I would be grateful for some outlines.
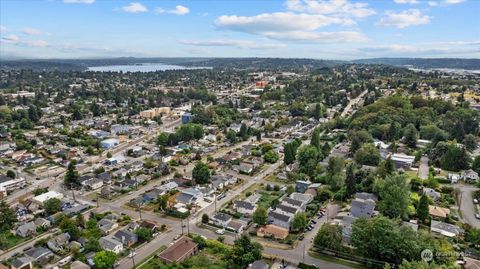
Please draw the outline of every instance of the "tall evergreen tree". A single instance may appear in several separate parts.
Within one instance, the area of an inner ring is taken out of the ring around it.
[[[417,215],[420,220],[424,222],[426,222],[429,218],[429,205],[428,198],[425,194],[421,196],[417,209]]]

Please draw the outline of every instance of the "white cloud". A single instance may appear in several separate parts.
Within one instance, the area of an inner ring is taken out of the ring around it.
[[[22,30],[22,34],[23,33],[27,35],[40,35],[44,33],[41,30],[33,28],[27,27]]]
[[[426,15],[423,15],[420,10],[416,9],[411,9],[409,10],[405,10],[398,13],[391,11],[387,11],[384,16],[377,23],[377,25],[382,26],[391,26],[399,28],[405,28],[410,26],[426,24],[430,23],[431,17]]]
[[[7,32],[7,27],[6,27],[2,25],[0,25],[0,33]]]
[[[11,35],[3,36],[1,39],[8,42],[17,42],[19,39],[20,38],[16,35],[12,35],[14,34]]]
[[[419,3],[418,0],[394,0],[395,3],[400,4],[417,4]]]
[[[166,10],[160,7],[156,7],[154,12],[157,14],[161,14],[166,12]]]
[[[432,6],[436,6],[439,4],[437,2],[433,1],[428,1],[428,5],[434,7]]]
[[[148,10],[148,8],[142,4],[138,2],[131,2],[130,4],[121,8],[124,12],[131,13],[140,13],[147,12]]]
[[[298,31],[290,31],[288,32],[268,32],[264,33],[265,36],[272,39],[293,41],[323,43],[332,43],[355,42],[365,42],[369,39],[361,33],[352,31],[326,32],[320,32]]]
[[[172,10],[168,11],[173,14],[180,15],[185,15],[185,14],[189,13],[190,10],[186,7],[181,5],[177,5],[174,10]]]
[[[467,1],[465,0],[445,0],[445,3],[448,4],[457,4]]]
[[[95,0],[63,0],[64,3],[71,4],[91,4],[95,2]]]
[[[245,49],[273,49],[287,47],[283,44],[274,44],[258,43],[254,41],[249,40],[229,39],[215,39],[211,40],[182,40],[178,42],[185,45],[212,47],[216,47],[216,46],[220,47],[224,46],[231,47],[235,47]]]
[[[275,13],[266,13],[254,16],[250,16],[224,15],[219,17],[214,23],[220,28],[252,33],[259,33],[269,31],[312,31],[325,26],[337,24],[346,25],[351,25],[353,22],[349,19],[325,16],[325,15],[300,14],[288,12],[279,12]]]
[[[375,10],[368,8],[368,3],[364,3],[360,2],[353,3],[347,0],[287,0],[285,5],[290,11],[304,12],[312,14],[334,15],[335,16],[348,17],[361,18],[370,16],[376,14]]]
[[[190,11],[187,7],[179,5],[178,5],[174,8],[176,9],[167,10],[161,7],[157,7],[155,10],[155,13],[158,14],[169,13],[177,15],[184,15],[189,13]]]
[[[275,13],[266,13],[253,16],[249,16],[225,15],[221,16],[215,21],[215,25],[220,29],[230,30],[258,35],[272,39],[278,40],[301,41],[319,43],[352,42],[362,42],[368,40],[365,36],[358,32],[349,31],[331,32],[321,32],[315,31],[320,28],[331,25],[338,25],[349,26],[356,23],[350,18],[345,18],[330,16],[319,14],[295,13],[291,12],[277,12]]]
[[[42,40],[36,40],[34,41],[26,41],[22,42],[22,45],[34,47],[46,47],[51,45],[46,41]]]

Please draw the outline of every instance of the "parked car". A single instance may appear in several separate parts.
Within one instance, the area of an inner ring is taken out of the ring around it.
[[[476,204],[478,204],[478,199],[473,199],[473,203]]]
[[[475,214],[475,217],[478,219],[480,219],[480,214]]]
[[[223,235],[225,232],[226,231],[222,229],[218,229],[217,231],[216,229],[216,233],[220,235]]]

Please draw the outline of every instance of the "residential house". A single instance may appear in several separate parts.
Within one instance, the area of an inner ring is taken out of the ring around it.
[[[97,178],[91,178],[82,182],[82,186],[87,190],[94,190],[98,189],[102,187],[104,183],[103,179]]]
[[[399,153],[395,153],[391,155],[391,160],[394,162],[397,169],[410,169],[413,165],[415,158],[415,156],[410,156],[405,154]]]
[[[36,225],[33,223],[35,222],[28,222],[24,224],[19,226],[16,230],[16,235],[24,238],[30,236],[32,236],[36,234]]]
[[[108,234],[112,231],[118,227],[118,223],[107,219],[105,218],[104,218],[97,222],[98,229],[99,228],[102,232],[104,234]]]
[[[293,216],[299,211],[299,209],[295,207],[287,206],[289,205],[280,204],[276,206],[275,211],[276,212],[284,215]]]
[[[460,235],[464,233],[463,229],[455,225],[438,221],[432,219],[431,224],[430,231],[433,233],[448,237],[455,237]]]
[[[166,263],[177,263],[181,262],[187,258],[194,255],[198,252],[198,245],[191,239],[185,236],[183,236],[173,244],[159,254],[159,258]]]
[[[308,194],[301,193],[297,192],[292,192],[289,197],[292,199],[297,200],[302,202],[302,206],[303,206],[309,203],[313,200],[314,197],[312,195]]]
[[[479,177],[478,173],[471,169],[467,170],[462,173],[462,179],[467,182],[477,182],[479,181]]]
[[[200,191],[193,188],[189,188],[181,191],[179,195],[176,196],[176,199],[177,203],[181,203],[187,205],[194,204],[202,199],[203,199],[203,193]]]
[[[67,250],[69,241],[70,241],[70,235],[67,233],[63,233],[61,234],[56,236],[47,241],[47,244],[48,248],[57,253],[62,253]]]
[[[274,211],[270,211],[268,214],[268,224],[277,225],[275,226],[281,227],[289,230],[291,221],[294,218],[291,216],[282,214]]]
[[[224,213],[219,212],[219,213],[214,214],[211,219],[211,220],[215,225],[220,226],[225,228],[232,219],[232,216],[229,215]]]
[[[373,217],[374,215],[374,210],[376,205],[375,201],[371,199],[367,199],[355,198],[351,203],[350,207],[351,205],[350,211],[352,216],[357,218],[360,217]]]
[[[115,239],[108,237],[102,237],[99,239],[99,243],[102,248],[102,249],[114,252],[114,253],[118,254],[123,251],[123,244]]]
[[[45,265],[47,263],[52,259],[54,255],[52,251],[44,247],[35,247],[27,251],[25,251],[25,256],[31,258],[32,262],[37,263],[41,265]]]
[[[299,193],[304,193],[309,187],[312,183],[309,181],[297,180],[296,183],[295,187],[295,191]]]
[[[232,168],[233,170],[243,174],[250,174],[252,173],[254,168],[253,165],[247,163],[243,163],[243,162],[238,165],[233,165]]]
[[[251,264],[250,264],[248,268],[251,269],[269,269],[269,267],[268,263],[267,263],[263,260],[258,260],[256,261]]]
[[[233,203],[233,209],[237,212],[246,215],[251,216],[256,209],[257,207],[257,205],[249,202],[247,201],[238,200]]]
[[[441,198],[441,194],[433,189],[432,188],[428,188],[424,187],[423,189],[423,193],[431,198],[435,201],[437,201]]]
[[[240,220],[233,220],[229,221],[226,227],[226,229],[230,230],[236,233],[241,234],[244,230],[247,225],[248,224],[244,221]]]
[[[51,222],[49,220],[39,217],[37,218],[35,218],[34,223],[37,228],[39,228],[46,229],[51,227]]]
[[[26,257],[21,257],[14,259],[10,264],[10,268],[13,269],[32,269],[33,267],[32,261],[30,258]]]
[[[70,269],[90,269],[90,266],[82,262],[77,260],[77,261],[72,262],[70,265]]]
[[[429,214],[434,218],[440,219],[444,220],[450,213],[450,209],[437,206],[431,205],[429,205]]]
[[[115,239],[123,243],[124,246],[129,247],[133,245],[138,242],[138,236],[134,233],[127,230],[119,230],[113,235],[113,239]]]

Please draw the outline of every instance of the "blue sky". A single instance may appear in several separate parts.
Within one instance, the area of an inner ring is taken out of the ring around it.
[[[129,56],[144,57],[292,57],[330,59],[351,59],[381,57],[447,57],[480,58],[480,0],[312,0],[223,0],[197,0],[187,1],[153,0],[20,0],[0,0],[0,57],[43,58],[88,58]]]

